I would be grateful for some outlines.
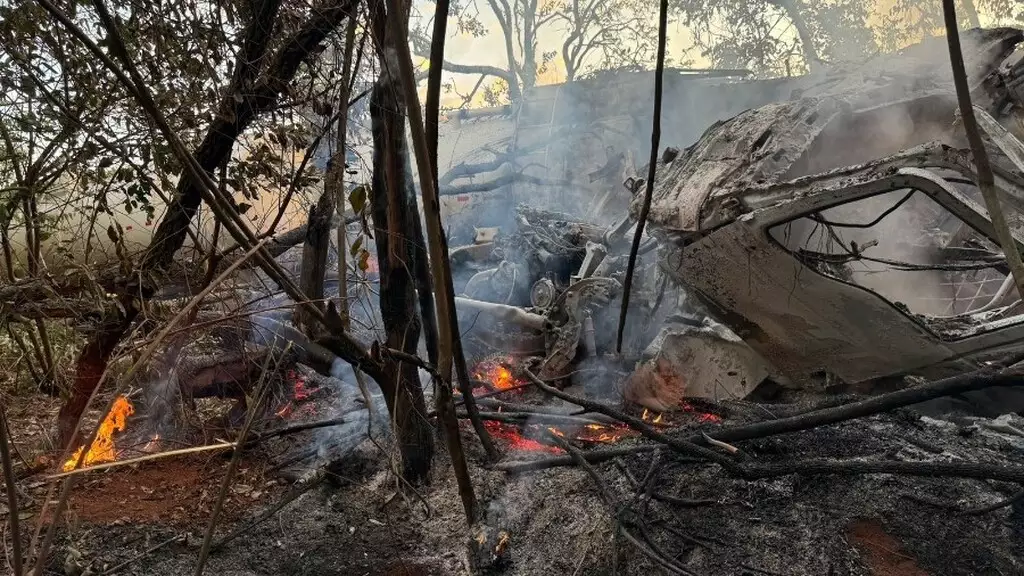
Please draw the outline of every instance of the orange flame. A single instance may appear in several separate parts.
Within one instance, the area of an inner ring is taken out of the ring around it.
[[[653,412],[645,408],[642,414],[641,419],[646,422],[656,425],[668,425],[664,420],[664,415],[661,413],[657,413],[657,415]]]
[[[637,433],[624,425],[587,424],[575,433],[575,439],[583,442],[608,444],[617,442],[623,438],[636,435]]]
[[[507,365],[512,363],[512,358],[498,358],[481,361],[474,368],[473,375],[476,379],[490,382],[496,390],[507,390],[519,386],[525,382],[515,378],[512,372]]]
[[[83,467],[99,463],[113,461],[117,458],[113,437],[114,432],[119,432],[125,429],[127,417],[134,413],[134,408],[130,401],[123,396],[118,396],[112,408],[102,422],[96,437],[86,454],[82,462]],[[84,449],[82,445],[75,453],[63,466],[63,471],[70,471],[75,469]]]

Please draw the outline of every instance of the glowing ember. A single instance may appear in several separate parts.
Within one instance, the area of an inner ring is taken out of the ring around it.
[[[485,421],[484,426],[492,436],[508,444],[511,449],[515,450],[554,453],[559,454],[563,452],[560,448],[535,439],[541,437],[544,430],[563,438],[578,442],[594,444],[613,444],[624,438],[637,437],[640,433],[623,424],[612,424],[594,423],[562,429],[554,428],[543,428],[537,425],[522,425],[492,421]],[[472,371],[473,378],[479,381],[489,383],[492,388],[499,391],[512,390],[518,392],[526,382],[515,377],[509,366],[515,361],[510,357],[495,357],[478,362]],[[644,409],[642,416],[643,421],[658,427],[672,427],[676,425],[663,414]],[[683,403],[679,406],[685,411],[693,413],[701,423],[719,422],[721,418],[715,414],[702,412],[688,403]],[[472,390],[475,396],[488,391],[483,386]],[[499,406],[496,412],[503,412]]]
[[[494,421],[485,421],[484,425],[492,437],[498,438],[508,443],[512,449],[525,451],[544,452],[559,454],[563,452],[560,448],[544,444],[536,440],[525,437],[517,426]]]
[[[701,423],[714,423],[721,422],[722,418],[715,414],[701,411],[687,402],[684,401],[680,403],[680,407],[685,411],[695,414]]]
[[[624,425],[617,425],[587,424],[575,432],[574,439],[584,442],[610,444],[618,441],[625,437],[630,437],[638,435],[635,431]]]
[[[516,379],[507,365],[512,363],[512,358],[499,358],[482,361],[476,365],[473,371],[473,376],[478,380],[486,381],[491,383],[495,389],[502,390],[506,390],[523,384],[523,382]]]
[[[125,429],[127,417],[134,413],[134,408],[130,401],[123,396],[119,396],[115,401],[113,406],[102,422],[96,437],[85,456],[82,462],[83,467],[99,463],[113,461],[117,458],[113,437],[114,432],[120,432]],[[63,466],[63,471],[71,471],[75,468],[84,449],[82,445],[75,453]]]
[[[298,373],[292,370],[287,371],[287,379],[293,383],[292,397],[274,414],[279,418],[286,418],[292,415],[296,408],[297,404],[310,398],[317,389],[310,389],[306,384],[306,380]],[[305,406],[299,411],[305,415],[315,415],[316,411],[315,407],[311,406]]]
[[[149,453],[156,452],[159,450],[161,438],[159,434],[155,434],[152,438],[143,448],[143,452]]]
[[[293,381],[293,398],[297,401],[301,401],[307,399],[310,395],[312,391],[307,388],[306,385],[305,379],[295,372],[289,369],[288,374],[289,380]]]

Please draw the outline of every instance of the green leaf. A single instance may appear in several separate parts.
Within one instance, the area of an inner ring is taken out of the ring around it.
[[[350,255],[354,257],[358,254],[362,246],[363,240],[363,236],[359,236],[354,242],[350,248]]]
[[[239,214],[244,214],[249,210],[252,208],[252,204],[242,202],[237,205],[237,209]]]
[[[359,256],[358,265],[359,269],[365,273],[369,268],[369,263],[370,253],[366,250],[362,250]]]
[[[359,213],[363,211],[366,207],[367,193],[365,186],[361,185],[352,190],[349,196],[349,200],[354,212]]]

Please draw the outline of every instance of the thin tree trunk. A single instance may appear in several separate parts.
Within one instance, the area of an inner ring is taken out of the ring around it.
[[[416,286],[421,314],[423,320],[424,336],[428,357],[431,364],[437,366],[439,357],[439,335],[438,320],[434,303],[434,290],[422,224],[418,212],[412,222],[412,229],[414,248],[414,268],[416,280]],[[406,171],[411,174],[407,163]]]
[[[1021,261],[1017,243],[1010,230],[1000,204],[988,155],[984,145],[974,112],[960,41],[954,0],[943,0],[944,17],[953,76],[963,124],[971,147],[978,178],[978,186],[982,194],[999,243],[1005,256],[1020,297],[1024,300],[1024,265]]]
[[[39,332],[40,344],[44,361],[44,377],[49,381],[55,379],[55,367],[52,347],[48,332],[44,322],[42,318],[35,318],[35,324],[36,328]]]
[[[401,75],[403,92],[407,106],[423,201],[426,213],[431,268],[435,290],[435,301],[438,317],[445,320],[439,324],[438,361],[437,366],[440,377],[436,403],[438,414],[445,430],[445,436],[468,522],[472,524],[476,519],[475,495],[469,475],[458,427],[450,385],[453,359],[451,316],[449,312],[453,306],[450,266],[444,244],[436,185],[436,173],[432,170],[424,132],[424,125],[417,95],[406,27],[408,19],[401,0],[389,0],[391,30],[397,54],[397,66]],[[433,42],[439,42],[441,38],[434,37]]]
[[[13,283],[16,279],[13,267],[13,254],[10,242],[8,227],[7,223],[4,223],[4,225],[0,226],[0,248],[2,248],[4,263],[4,269],[9,282]]]
[[[303,293],[321,309],[324,296],[324,282],[326,274],[327,258],[330,246],[330,237],[332,217],[336,209],[336,187],[325,185],[324,190],[317,202],[310,210],[303,250],[299,286]],[[312,339],[316,338],[320,328],[319,323],[299,306],[295,312],[298,327]]]
[[[32,353],[26,345],[20,334],[8,323],[7,329],[10,336],[23,355],[23,362],[30,376],[42,392],[45,386],[45,381],[40,373],[36,369],[35,365],[32,361]]]
[[[349,321],[347,243],[347,224],[345,220],[345,184],[347,149],[347,132],[349,84],[353,72],[352,68],[354,44],[356,28],[356,18],[351,18],[346,30],[345,51],[342,78],[342,92],[339,102],[340,106],[336,147],[325,181],[325,187],[330,186],[335,188],[336,209],[340,222],[337,232],[337,238],[339,289],[339,307],[345,328],[348,329]]]
[[[426,154],[430,162],[430,176],[435,192],[438,188],[438,138],[441,80],[443,69],[447,22],[450,5],[450,0],[437,0],[434,18],[426,99],[426,118],[424,123]],[[489,434],[482,421],[472,390],[458,323],[458,317],[454,302],[454,288],[452,282],[449,263],[446,279],[446,297],[451,296],[448,308],[448,317],[440,320],[447,323],[457,380],[472,425],[490,461],[496,462],[500,457]],[[440,253],[447,259],[449,252],[446,236],[442,228],[439,233]],[[433,213],[424,199],[424,218],[437,218],[437,227],[441,228],[439,210],[437,214]],[[433,365],[438,366],[436,359],[431,359]],[[439,406],[437,412],[442,413]]]
[[[623,286],[623,292],[616,341],[616,353],[621,354],[623,337],[637,255],[651,204],[655,180],[660,142],[664,67],[666,45],[668,0],[661,0],[659,16],[659,32],[654,95],[654,110],[649,168],[645,192],[633,239]]]
[[[11,563],[15,576],[23,575],[22,564],[22,550],[21,533],[19,525],[19,516],[18,495],[15,483],[10,447],[11,440],[8,435],[8,424],[6,418],[6,405],[0,405],[0,462],[4,476],[6,486],[8,511],[7,511],[12,539],[11,556]]]
[[[518,103],[522,98],[523,92],[529,88],[520,84],[519,67],[515,59],[513,44],[514,27],[510,20],[514,15],[508,4],[508,0],[487,0],[501,27],[507,61],[507,69],[509,73],[509,98],[514,103]]]
[[[23,211],[25,222],[26,238],[28,258],[28,275],[33,278],[37,276],[40,270],[41,260],[41,231],[36,200],[34,193],[35,187],[33,182],[25,182],[30,193],[23,199]],[[42,374],[43,381],[39,382],[41,389],[46,387],[45,381],[51,379],[54,373],[53,356],[47,331],[42,319],[38,318],[34,321],[35,329],[39,331],[38,340],[32,328],[27,326],[27,333]]]
[[[815,72],[821,68],[821,61],[814,44],[814,39],[808,24],[801,11],[801,7],[796,3],[800,0],[768,0],[768,2],[782,9],[793,24],[800,39],[801,47],[804,57],[811,72]]]
[[[416,311],[416,298],[412,273],[408,264],[413,257],[412,244],[405,234],[415,216],[404,185],[405,173],[401,153],[404,149],[404,117],[397,98],[398,84],[385,65],[371,95],[370,107],[374,147],[373,177],[371,203],[380,275],[380,306],[388,347],[412,354],[416,353],[420,329]],[[383,378],[378,381],[391,415],[402,459],[404,477],[413,484],[424,480],[429,472],[433,455],[433,440],[417,369],[414,365],[389,359],[385,362]]]
[[[25,333],[29,341],[31,353],[40,368],[41,373],[40,375],[44,377],[47,370],[46,363],[41,351],[41,347],[36,337],[32,326],[28,325],[25,325]],[[41,379],[39,382],[40,386],[44,385]]]

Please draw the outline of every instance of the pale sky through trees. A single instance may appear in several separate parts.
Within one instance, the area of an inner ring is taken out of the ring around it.
[[[457,34],[454,19],[449,23],[449,33],[446,46],[446,60],[460,64],[485,65],[505,68],[507,64],[501,31],[497,20],[484,1],[480,0],[476,18],[487,29],[487,34],[477,37],[467,34]],[[710,60],[702,55],[700,49],[694,46],[694,34],[676,18],[670,19],[668,37],[668,51],[669,65],[685,67],[706,68],[711,66]],[[564,63],[558,50],[564,37],[564,27],[556,20],[539,29],[538,35],[538,54],[546,50],[556,50],[555,57],[537,77],[537,85],[565,82],[566,77]],[[885,26],[885,17],[900,0],[869,0],[872,4],[867,24],[877,36]],[[453,82],[459,93],[469,94],[479,77],[475,75],[445,73],[445,82]],[[775,28],[774,34],[796,44],[796,32],[791,22],[784,20]],[[982,26],[992,26],[1004,23],[988,14],[984,2],[977,2]],[[425,24],[433,14],[434,3],[426,0],[419,0],[419,10]],[[443,106],[454,107],[461,104],[462,99],[453,93],[443,94],[442,102]],[[726,35],[730,32],[726,25],[716,26],[716,34]],[[485,105],[479,92],[470,105],[475,106]],[[922,40],[917,37],[901,43],[907,45]],[[635,42],[635,39],[623,36],[623,43]],[[486,78],[483,85],[494,82],[494,78]],[[805,5],[814,5],[815,0],[806,0]],[[648,68],[654,69],[653,58]],[[941,28],[934,31],[940,35]]]

